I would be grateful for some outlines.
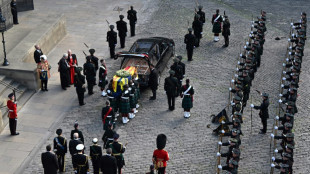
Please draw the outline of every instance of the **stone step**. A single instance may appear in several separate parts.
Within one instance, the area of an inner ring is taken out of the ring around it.
[[[9,78],[2,78],[4,79],[0,80],[0,96],[3,96],[3,93],[8,89],[8,85],[9,87],[13,82],[13,80]],[[0,104],[1,106],[1,102]]]

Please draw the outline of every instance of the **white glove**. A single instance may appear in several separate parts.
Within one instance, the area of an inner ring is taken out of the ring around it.
[[[202,34],[203,34],[203,32],[199,33]]]
[[[229,91],[233,90],[231,89],[233,88],[229,87]]]
[[[242,54],[240,54],[240,57],[242,57]]]
[[[285,87],[284,86],[284,84],[281,84],[281,88]]]
[[[222,166],[220,165],[218,165],[218,169],[222,169]]]
[[[272,168],[275,167],[275,164],[272,163],[271,166]]]
[[[274,126],[274,129],[277,130],[279,128],[276,126]]]
[[[271,137],[274,138],[274,134],[271,133]]]
[[[290,55],[293,53],[289,52],[289,56]]]
[[[278,120],[279,120],[279,116],[276,116],[275,119]]]
[[[236,71],[239,71],[239,68],[236,68]]]
[[[77,174],[77,170],[76,170],[73,172]]]
[[[287,79],[284,77],[281,79],[285,81]]]
[[[244,49],[246,49],[246,46],[244,46]]]
[[[90,172],[87,172],[87,174],[90,174]]]
[[[275,161],[275,157],[270,158],[273,160],[271,161]]]
[[[234,75],[237,79],[238,75],[237,74]]]
[[[286,58],[286,61],[289,62],[289,58]]]
[[[233,106],[236,104],[233,102],[230,104]]]
[[[275,149],[274,152],[277,153],[278,153],[278,149]]]
[[[280,97],[284,96],[282,95],[284,94],[279,94]]]
[[[250,35],[249,33],[249,37],[252,37],[251,33]]]
[[[218,145],[222,145],[222,141],[221,143],[219,140]]]
[[[221,130],[221,133],[225,133],[225,131],[223,130]]]
[[[232,78],[231,83],[234,83],[236,81],[233,79]]]
[[[293,23],[291,23],[291,26],[293,26]]]
[[[253,108],[254,108],[254,104],[249,105]]]
[[[286,74],[286,71],[283,71],[283,74]]]
[[[287,64],[283,63],[283,67],[287,66],[285,65]]]
[[[249,42],[246,42],[246,45],[249,45]]]
[[[278,102],[281,103],[282,103],[282,100],[280,98]]]
[[[289,43],[291,40],[292,39],[288,39]]]
[[[221,123],[224,124],[225,124],[225,121],[222,120]]]
[[[217,156],[221,156],[222,155],[218,152],[217,151]]]
[[[240,65],[240,61],[238,61],[238,65]]]

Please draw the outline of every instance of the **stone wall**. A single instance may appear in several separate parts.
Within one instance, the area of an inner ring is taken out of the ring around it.
[[[11,0],[0,0],[0,5],[2,13],[2,14],[5,18],[6,20],[7,30],[13,26],[13,20],[11,12],[10,4]]]
[[[17,9],[19,12],[23,11],[34,10],[34,5],[33,0],[17,0]]]

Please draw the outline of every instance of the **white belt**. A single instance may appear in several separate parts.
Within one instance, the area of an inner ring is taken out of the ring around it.
[[[110,116],[107,116],[107,118],[111,118],[113,116],[108,115]]]
[[[108,96],[108,98],[114,99],[114,97]]]
[[[120,97],[123,99],[129,99],[129,97]]]
[[[134,94],[130,94],[130,96],[134,96]]]
[[[111,138],[108,138],[109,141],[110,139],[110,141],[115,139]]]
[[[9,112],[15,112],[13,110],[9,110]]]
[[[191,95],[189,94],[183,94],[186,95]]]

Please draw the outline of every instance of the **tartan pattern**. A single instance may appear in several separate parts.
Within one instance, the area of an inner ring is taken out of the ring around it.
[[[221,33],[221,27],[220,23],[214,23],[213,26],[212,32],[215,33]]]
[[[116,99],[113,99],[109,98],[110,104],[110,105],[113,109],[116,113],[118,111],[119,103]]]
[[[129,113],[130,111],[130,103],[129,102],[125,102],[121,101],[120,104],[119,110],[120,108],[119,112],[122,113]]]
[[[135,108],[136,106],[135,96],[131,96],[129,99],[130,103],[130,108]]]
[[[182,108],[187,109],[189,109],[193,107],[193,105],[192,98],[190,97],[185,97],[184,95],[182,102]]]
[[[137,94],[137,99],[140,99],[140,88],[136,88]]]

